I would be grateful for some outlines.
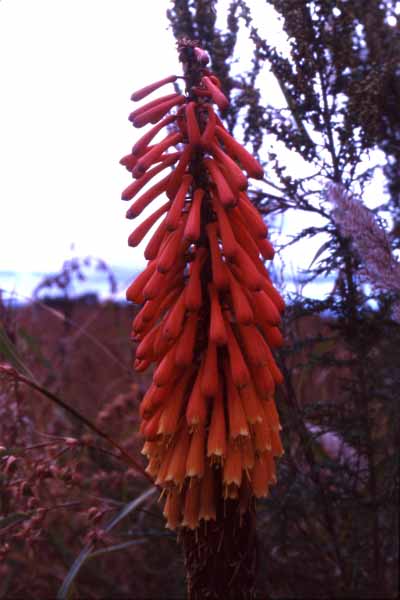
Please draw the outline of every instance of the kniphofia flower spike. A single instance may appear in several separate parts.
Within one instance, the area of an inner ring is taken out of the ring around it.
[[[127,290],[127,299],[142,306],[133,322],[132,337],[138,342],[135,365],[139,372],[154,364],[153,380],[141,403],[141,432],[146,440],[142,451],[148,458],[147,471],[164,491],[167,526],[196,528],[202,520],[216,519],[218,494],[226,499],[237,499],[242,511],[252,497],[266,496],[270,485],[276,482],[274,459],[283,453],[279,435],[280,425],[274,399],[275,386],[283,381],[271,350],[283,342],[278,327],[285,303],[272,284],[262,259],[272,260],[274,250],[267,238],[267,228],[246,192],[249,178],[263,178],[262,166],[225,129],[214,108],[227,109],[228,103],[217,79],[207,67],[207,54],[191,42],[181,41],[179,48],[186,87],[186,94],[173,93],[148,101],[129,115],[134,127],[151,126],[121,161],[135,179],[123,192],[122,199],[132,201],[126,217],[133,219],[158,198],[163,196],[163,202],[135,228],[129,237],[129,245],[136,246],[157,223],[144,251],[148,265]],[[177,77],[171,75],[132,94],[132,100],[139,101],[163,86],[175,82]],[[163,135],[161,141],[153,141],[157,134]]]

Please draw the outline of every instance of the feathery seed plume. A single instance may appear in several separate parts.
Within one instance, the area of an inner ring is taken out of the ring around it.
[[[351,239],[362,265],[362,277],[378,291],[389,291],[400,295],[400,263],[393,255],[389,238],[383,227],[379,225],[372,211],[367,208],[361,201],[339,184],[330,184],[326,191],[326,197],[333,204],[334,208],[332,215],[334,220],[343,236]],[[395,303],[392,316],[394,320],[400,323],[400,300]]]

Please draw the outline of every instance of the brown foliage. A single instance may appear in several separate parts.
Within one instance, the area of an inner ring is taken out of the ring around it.
[[[0,494],[0,551],[2,556],[0,596],[10,598],[54,598],[70,566],[85,544],[94,542],[94,552],[100,552],[118,544],[127,545],[120,550],[103,554],[87,561],[78,577],[79,597],[139,597],[157,596],[160,588],[173,597],[181,590],[183,577],[171,580],[166,572],[173,565],[176,573],[183,569],[174,538],[165,532],[162,516],[154,495],[108,534],[104,531],[106,525],[126,504],[151,486],[149,481],[121,461],[117,451],[42,395],[27,386],[4,377],[4,371],[0,384],[0,475],[2,483]],[[86,304],[82,301],[56,300],[51,306],[38,303],[17,308],[2,307],[2,318],[25,366],[47,388],[91,420],[141,462],[138,434],[138,407],[149,374],[133,377],[130,368],[132,348],[126,333],[132,316],[132,309],[116,304]]]
[[[388,405],[381,393],[362,399],[352,385],[355,353],[338,334],[338,321],[312,315],[299,319],[293,307],[287,316],[286,344],[281,353],[281,364],[286,374],[286,385],[281,389],[277,404],[283,420],[285,454],[278,469],[278,483],[267,500],[258,503],[258,592],[273,597],[291,597],[295,588],[299,597],[325,597],[322,586],[338,594],[352,589],[366,597],[372,566],[376,560],[385,590],[392,590],[397,571],[393,535],[396,509],[395,406]],[[147,481],[120,461],[114,450],[41,396],[20,384],[12,386],[3,379],[1,398],[1,510],[2,594],[10,598],[54,597],[75,558],[87,542],[95,541],[95,552],[130,542],[131,546],[87,560],[77,578],[78,597],[103,598],[110,597],[143,598],[182,597],[184,593],[183,562],[173,536],[165,531],[162,515],[154,496],[108,535],[104,534],[105,525],[124,505],[150,486]],[[96,419],[95,423],[138,458],[137,408],[147,374],[131,376],[106,354],[118,352],[121,365],[129,364],[132,349],[126,337],[118,337],[118,326],[126,327],[132,316],[130,307],[109,304],[88,306],[73,301],[56,307],[63,315],[67,309],[75,326],[59,327],[58,318],[37,304],[2,313],[26,366],[71,404]],[[389,386],[391,363],[388,338],[365,353],[365,367],[386,368]],[[81,390],[84,364],[91,365],[91,381]],[[66,337],[69,341],[69,351],[76,355],[64,371]],[[339,451],[332,452],[332,437],[322,437],[329,432],[339,439]],[[382,544],[374,558],[374,538],[377,534]],[[61,380],[68,386],[68,394],[61,391]],[[33,351],[37,339],[42,357]],[[374,530],[374,515],[379,517],[378,531]],[[26,341],[27,332],[31,334],[29,348]],[[107,390],[105,381],[115,382]],[[95,345],[86,333],[98,341]]]

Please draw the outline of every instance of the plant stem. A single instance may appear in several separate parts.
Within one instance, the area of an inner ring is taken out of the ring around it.
[[[254,502],[250,503],[244,512],[238,499],[224,500],[222,489],[216,489],[217,504],[215,521],[203,521],[195,531],[184,527],[179,537],[184,552],[187,580],[188,599],[193,600],[202,600],[206,598],[243,599],[249,600],[255,597],[256,553],[256,518]],[[200,243],[209,246],[205,227],[213,219],[208,190],[209,178],[203,163],[203,151],[196,153],[190,165],[190,171],[199,186],[203,187],[206,191],[202,205],[200,231]],[[183,62],[188,95],[192,95],[191,88],[198,85],[200,76],[198,64],[193,61],[193,52],[188,40],[188,46],[180,45],[180,57]],[[202,270],[201,281],[205,302],[202,308],[203,317],[208,330],[210,315],[210,304],[207,287],[213,275],[209,258],[207,266]],[[203,335],[197,346],[198,354],[204,353],[207,340]],[[215,477],[216,487],[222,488]]]
[[[221,498],[217,511],[217,521],[203,522],[195,532],[185,528],[179,537],[185,553],[185,563],[187,575],[188,600],[202,600],[206,598],[243,599],[250,600],[255,598],[255,581],[257,561],[256,544],[256,517],[254,504],[244,514],[240,515],[238,503],[235,499],[225,501]]]

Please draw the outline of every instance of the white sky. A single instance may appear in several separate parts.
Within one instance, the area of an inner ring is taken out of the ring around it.
[[[126,118],[133,108],[129,97],[134,89],[179,70],[172,32],[166,31],[165,0],[138,1],[128,0],[0,0],[0,194],[2,222],[0,242],[0,269],[41,270],[58,270],[63,260],[69,256],[71,242],[75,243],[75,253],[97,255],[111,263],[125,265],[136,261],[142,250],[128,249],[126,239],[133,225],[123,217],[128,206],[120,200],[121,190],[129,184],[129,174],[119,163],[119,159],[129,152],[138,134]]]
[[[0,195],[2,210],[2,234],[0,238],[0,270],[45,271],[58,270],[63,261],[71,255],[70,246],[74,242],[76,255],[98,255],[112,265],[142,265],[142,249],[128,249],[126,239],[135,225],[125,220],[126,204],[119,200],[121,192],[130,182],[129,174],[118,162],[143,132],[133,128],[126,118],[133,108],[129,97],[135,89],[167,75],[181,72],[173,39],[165,13],[169,3],[163,0],[0,0],[0,169]],[[273,11],[263,7],[263,22],[277,41],[280,32],[273,25],[276,18]],[[218,14],[224,15],[228,0],[220,0]],[[244,39],[241,63],[246,54]],[[255,1],[255,18],[260,5]]]
[[[165,0],[0,0],[0,194],[2,226],[0,240],[0,271],[58,271],[63,261],[71,256],[71,243],[75,245],[73,255],[102,257],[109,265],[130,266],[135,270],[145,264],[142,256],[144,244],[135,249],[127,247],[127,237],[137,223],[124,219],[128,204],[120,200],[121,191],[130,183],[129,173],[118,163],[144,131],[134,129],[127,119],[133,107],[129,97],[135,89],[173,73],[181,74],[173,37],[165,13],[170,2]],[[285,44],[274,10],[258,0],[251,0],[253,15],[261,34],[267,34],[271,43]],[[272,77],[266,73],[263,82],[268,97],[283,106],[279,90]],[[243,33],[239,38],[241,62],[233,68],[240,70],[250,58]],[[302,268],[306,268],[315,252],[315,244],[310,244],[301,255]],[[229,0],[219,0],[218,14],[222,16]],[[224,17],[219,25],[226,25]]]

